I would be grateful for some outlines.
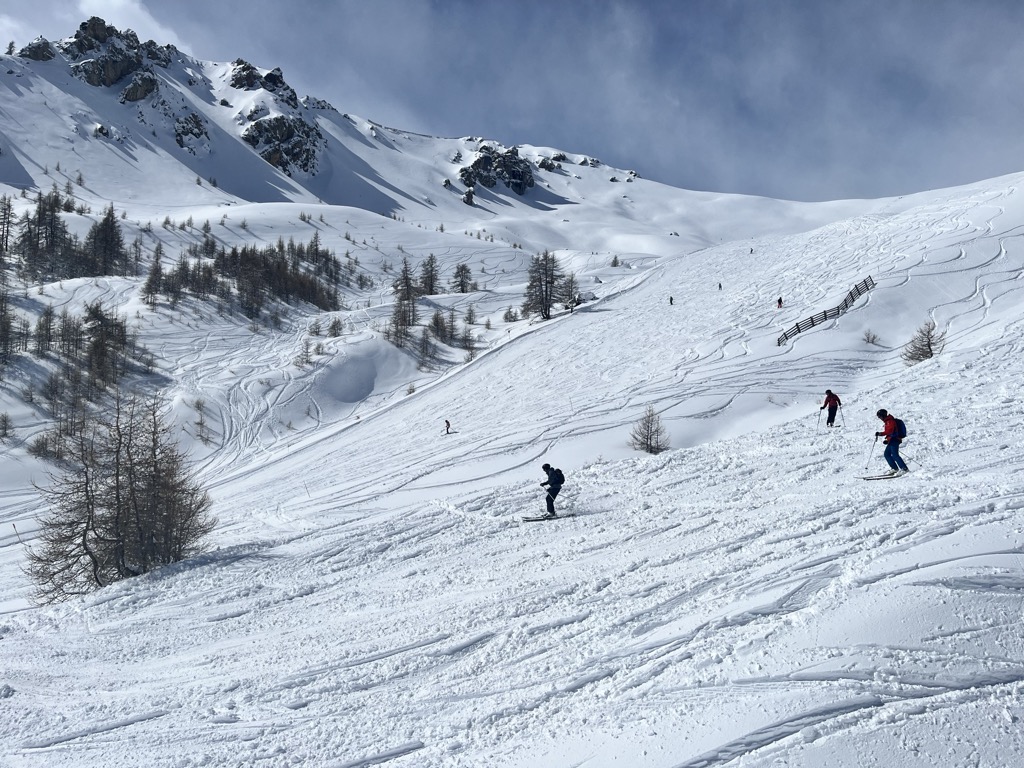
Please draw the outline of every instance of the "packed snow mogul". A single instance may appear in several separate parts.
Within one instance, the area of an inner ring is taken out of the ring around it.
[[[546,504],[548,517],[555,517],[554,500],[557,496],[565,480],[564,475],[560,469],[552,467],[550,464],[545,463],[542,467],[547,476],[547,480],[541,483],[541,487],[547,487]]]
[[[879,409],[875,415],[884,422],[882,431],[874,433],[876,438],[882,436],[887,447],[884,453],[884,457],[890,467],[889,475],[901,475],[910,471],[899,454],[899,445],[906,435],[906,429],[902,421],[891,414],[885,409]]]
[[[826,424],[827,427],[833,427],[837,411],[841,404],[840,398],[828,388],[825,393],[825,400],[820,410],[828,409],[828,414]]]

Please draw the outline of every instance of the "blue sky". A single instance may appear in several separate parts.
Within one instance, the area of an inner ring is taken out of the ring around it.
[[[395,127],[440,136],[480,135],[508,144],[525,143],[590,154],[605,162],[678,187],[802,200],[889,196],[947,186],[1024,170],[1024,104],[1020,98],[1024,56],[1024,4],[1011,0],[845,0],[372,0],[251,0],[247,2],[196,0],[48,0],[0,9],[0,35],[20,47],[39,34],[52,40],[71,35],[91,14],[209,61],[243,58],[262,68],[279,67],[296,91],[326,99],[339,109]]]

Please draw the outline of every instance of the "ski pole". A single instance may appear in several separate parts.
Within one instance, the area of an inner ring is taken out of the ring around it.
[[[817,421],[816,426],[816,430],[820,427],[820,423],[821,409],[819,409]]]
[[[842,409],[842,407],[840,404],[839,409],[839,410],[843,425],[844,428],[846,428],[845,416]]]
[[[867,470],[870,464],[870,459],[874,449],[875,445],[877,445],[878,436],[876,434],[874,441],[870,447],[868,454],[868,458],[865,466],[865,470]]]

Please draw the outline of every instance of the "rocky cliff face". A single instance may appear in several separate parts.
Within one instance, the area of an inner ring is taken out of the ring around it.
[[[248,62],[238,58],[234,63],[229,79],[230,87],[245,91],[261,91],[267,94],[265,98],[257,100],[243,119],[249,123],[242,132],[242,138],[266,161],[289,175],[299,171],[313,175],[317,172],[319,154],[327,144],[317,125],[307,118],[308,101],[301,104],[294,89],[286,82],[280,69],[276,68],[264,74]],[[331,108],[324,102],[317,102],[315,108]]]
[[[151,65],[166,67],[176,49],[172,46],[159,46],[151,40],[141,44],[132,30],[121,32],[98,17],[93,17],[81,24],[74,37],[56,43],[56,48],[72,62],[71,71],[90,85],[108,87],[141,70],[148,71]]]
[[[122,103],[139,101],[151,95],[157,91],[159,87],[159,81],[151,71],[145,70],[141,70],[134,73],[130,81],[121,92],[120,100]]]
[[[499,179],[515,193],[521,196],[535,185],[531,164],[526,160],[519,157],[518,150],[514,147],[502,153],[489,144],[482,144],[479,149],[477,158],[468,166],[461,168],[459,172],[460,178],[468,188],[479,184],[492,189]]]
[[[55,58],[56,54],[52,44],[44,38],[40,37],[23,48],[16,54],[20,57],[36,61],[49,61]]]
[[[290,175],[296,170],[315,175],[318,167],[318,153],[325,145],[325,139],[318,128],[300,117],[294,116],[277,115],[277,116],[261,118],[246,128],[242,135],[243,139],[269,163]]]
[[[280,68],[276,68],[263,75],[252,65],[241,59],[234,61],[230,82],[232,87],[241,90],[255,90],[262,89],[272,94],[283,104],[294,109],[298,109],[299,103],[295,90],[285,82]]]

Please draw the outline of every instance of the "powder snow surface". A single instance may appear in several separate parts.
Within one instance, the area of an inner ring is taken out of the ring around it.
[[[140,299],[140,277],[14,287],[20,313],[102,299],[125,314],[157,361],[154,375],[220,519],[206,555],[56,607],[35,607],[22,569],[44,508],[31,483],[47,483],[48,466],[27,455],[25,444],[46,426],[46,410],[20,398],[40,362],[7,368],[0,407],[10,413],[16,436],[5,444],[0,505],[0,766],[299,766],[681,768],[716,766],[1011,766],[1024,756],[1022,597],[1024,593],[1024,314],[1024,175],[896,200],[810,206],[665,194],[659,185],[565,179],[584,191],[577,215],[494,211],[484,234],[445,208],[445,227],[306,201],[179,208],[173,219],[208,219],[225,243],[320,235],[323,246],[357,255],[378,286],[335,314],[345,325],[341,337],[309,336],[312,308],[285,308],[280,327],[259,326],[194,299],[150,309]],[[391,309],[390,281],[404,254],[416,265],[433,252],[447,281],[458,262],[470,261],[479,292],[431,296],[422,309],[476,310],[479,354],[467,364],[457,352],[427,370],[380,338]],[[596,299],[546,322],[503,322],[504,310],[521,303],[529,254],[547,244]],[[907,421],[909,476],[872,483],[859,478],[884,470],[875,411],[883,406]],[[630,428],[651,404],[667,428],[673,449],[652,458],[628,447]],[[138,233],[148,221],[171,255],[198,237],[193,231],[162,227],[160,205],[123,202]],[[911,368],[898,351],[927,319],[948,333],[943,353]],[[868,275],[877,284],[847,312],[777,346],[782,331],[840,302]],[[564,519],[525,523],[543,508],[542,462],[561,467],[569,479],[556,504]],[[668,235],[668,222],[690,216],[706,203],[703,234]],[[836,429],[827,429],[819,408],[828,387],[844,400]],[[621,199],[662,200],[655,225]],[[195,402],[202,399],[212,440],[197,440]],[[323,345],[307,366],[297,362],[309,340]]]

